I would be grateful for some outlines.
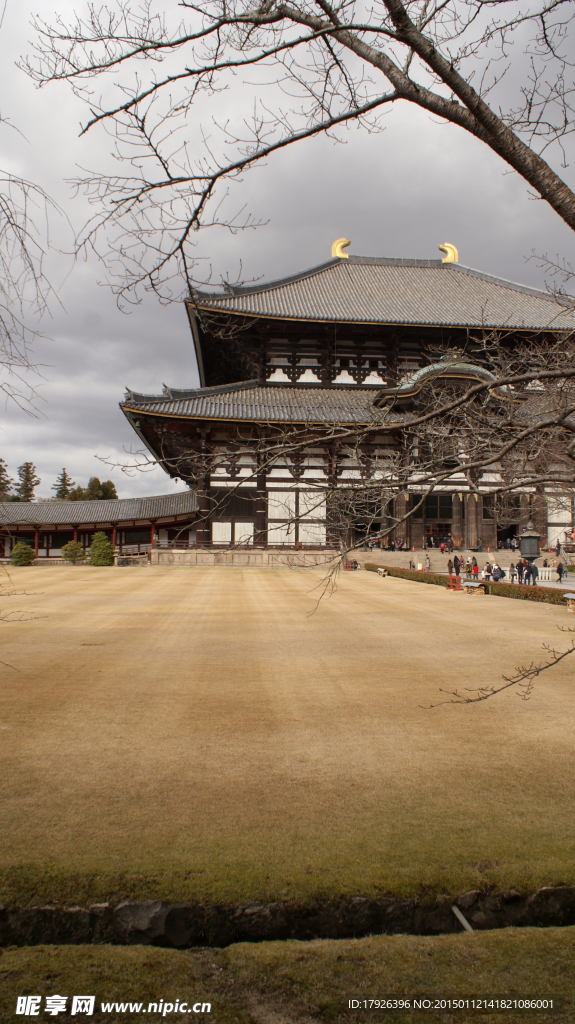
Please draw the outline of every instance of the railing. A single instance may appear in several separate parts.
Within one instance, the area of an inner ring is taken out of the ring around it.
[[[210,542],[206,544],[198,544],[185,541],[155,541],[154,550],[239,550],[252,550],[260,545],[251,540],[249,542],[227,543]],[[266,550],[291,551],[320,551],[330,549],[327,544],[285,544],[263,545]],[[150,549],[150,545],[141,545],[142,551]],[[128,552],[128,546],[123,544],[122,553]]]
[[[196,547],[196,544],[191,544],[186,540],[160,541],[156,539],[155,545],[155,549],[166,550],[187,550]]]
[[[544,567],[539,569],[539,575],[538,580],[546,582],[557,582],[559,577],[556,569],[552,567]]]

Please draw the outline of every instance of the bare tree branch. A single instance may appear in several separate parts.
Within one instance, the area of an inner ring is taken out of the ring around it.
[[[149,0],[136,7],[124,0],[105,6],[90,5],[87,18],[78,17],[69,25],[59,16],[53,24],[36,18],[37,46],[23,65],[37,84],[66,79],[90,107],[85,132],[103,124],[112,138],[114,158],[130,167],[127,175],[92,172],[76,183],[94,205],[94,216],[78,242],[98,250],[107,263],[116,292],[124,298],[150,287],[167,301],[206,278],[195,234],[201,227],[226,226],[233,232],[258,226],[250,212],[232,207],[229,184],[240,182],[243,172],[287,147],[323,133],[339,140],[342,129],[356,122],[369,131],[381,131],[380,115],[400,100],[411,103],[472,134],[500,156],[570,227],[575,228],[575,194],[541,154],[553,146],[565,165],[566,147],[575,127],[574,86],[570,42],[574,13],[567,0],[530,0],[519,9],[509,0],[487,3],[482,0],[378,0],[365,10],[343,0],[302,2],[206,0],[179,4],[185,17],[175,24]],[[219,125],[210,114],[202,121],[209,99],[232,87],[239,114]],[[517,83],[512,103],[506,106],[511,46]],[[94,83],[104,91],[99,100],[94,93]]]
[[[559,664],[562,660],[575,651],[575,640],[571,640],[571,646],[564,651],[558,652],[548,644],[543,644],[542,648],[549,654],[549,659],[545,662],[537,665],[533,662],[528,666],[524,666],[517,668],[513,676],[502,676],[503,684],[496,686],[485,686],[467,690],[463,693],[457,689],[452,691],[440,688],[440,692],[449,695],[451,699],[442,701],[426,706],[427,710],[448,704],[471,704],[484,701],[516,686],[516,692],[522,700],[529,700],[532,694],[535,680],[542,672]],[[564,627],[557,627],[563,632],[574,633],[575,629]]]

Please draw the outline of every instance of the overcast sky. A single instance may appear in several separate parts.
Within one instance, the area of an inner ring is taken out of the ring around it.
[[[222,229],[207,230],[198,241],[200,256],[212,266],[215,282],[223,275],[234,279],[242,266],[242,278],[270,280],[329,260],[331,243],[342,235],[352,240],[349,252],[360,255],[438,258],[437,244],[447,241],[457,245],[462,264],[526,284],[544,288],[544,273],[530,257],[533,250],[575,260],[573,234],[544,202],[529,199],[527,186],[485,147],[453,126],[441,125],[424,113],[403,104],[385,119],[386,130],[377,136],[351,130],[343,147],[323,138],[278,155],[234,186],[238,197],[266,226],[233,236]],[[165,308],[151,297],[129,315],[120,312],[110,291],[99,283],[105,275],[96,261],[74,263],[70,257],[53,255],[49,272],[59,288],[60,303],[41,327],[50,338],[35,345],[35,359],[44,365],[37,419],[11,407],[2,410],[0,452],[13,476],[19,464],[32,460],[42,481],[36,495],[49,497],[55,477],[64,465],[77,483],[85,485],[91,475],[114,479],[120,496],[155,494],[181,489],[160,470],[129,476],[98,461],[98,456],[114,463],[130,460],[125,451],[138,442],[118,407],[125,388],[159,394],[164,383],[179,387],[197,387],[198,376],[184,308],[178,304]],[[100,165],[110,145],[101,134],[77,137],[84,108],[64,84],[39,90],[12,63],[28,48],[30,14],[37,8],[27,0],[9,0],[0,36],[3,57],[0,63],[1,111],[27,138],[0,124],[2,151],[0,166],[39,183],[59,202],[77,229],[87,213],[82,200],[73,200],[68,181],[79,167]],[[71,251],[73,234],[63,222],[54,224],[54,240]],[[222,94],[219,113],[225,115],[230,94]],[[573,188],[574,176],[570,168],[561,171]],[[43,0],[42,11],[47,18],[52,4]],[[73,9],[71,3],[61,1],[59,12]]]

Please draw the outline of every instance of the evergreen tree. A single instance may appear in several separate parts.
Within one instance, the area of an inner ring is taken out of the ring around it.
[[[101,566],[114,565],[114,547],[104,532],[97,532],[92,537],[90,552],[90,565]]]
[[[19,541],[14,547],[11,554],[11,564],[18,566],[29,566],[35,559],[35,551],[27,542]]]
[[[72,540],[62,546],[61,553],[63,558],[75,565],[84,558],[84,551],[81,543]]]
[[[61,473],[57,478],[56,482],[51,488],[56,491],[55,498],[62,500],[69,500],[73,489],[76,486],[75,483],[67,473],[66,468],[63,468]]]
[[[19,481],[15,488],[17,499],[22,502],[29,502],[34,500],[34,489],[42,482],[36,475],[36,467],[30,462],[25,462],[22,466],[18,467],[18,475]]]
[[[6,462],[0,458],[0,501],[4,502],[8,500],[13,487],[13,481],[8,475]]]
[[[102,483],[101,487],[102,493],[102,498],[105,500],[109,500],[118,499],[118,495],[116,490],[115,485],[111,480],[109,480]]]
[[[92,477],[89,481],[84,493],[85,495],[84,500],[97,500],[101,499],[103,495],[101,481],[96,477]]]
[[[91,477],[86,488],[78,486],[71,490],[69,496],[71,501],[88,501],[118,499],[117,491],[113,482],[108,480],[102,483],[98,477]]]

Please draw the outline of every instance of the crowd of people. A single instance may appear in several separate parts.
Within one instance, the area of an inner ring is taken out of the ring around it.
[[[463,575],[467,578],[487,581],[500,582],[508,578],[511,583],[517,583],[521,585],[531,585],[536,586],[539,575],[539,569],[535,563],[529,563],[526,558],[519,559],[516,564],[512,562],[507,570],[503,569],[498,563],[486,561],[481,570],[475,556],[468,556],[467,560],[461,559],[456,555],[454,559],[449,559],[447,565],[449,574],[458,576]],[[561,583],[565,570],[563,563],[559,562],[551,565],[555,570]],[[547,567],[548,562],[545,558],[543,567]]]
[[[499,582],[507,579],[512,583],[536,586],[540,571],[535,563],[531,563],[524,557],[519,557],[515,563],[511,562],[507,570],[502,568],[497,561],[486,560],[481,569],[476,557],[469,555],[467,559],[461,558],[456,554],[452,560],[454,546],[450,536],[441,540],[428,536],[425,541],[425,548],[438,547],[443,555],[447,552],[450,556],[446,566],[450,575],[463,576],[475,580]],[[408,547],[400,537],[396,542],[390,536],[384,545],[383,539],[378,538],[365,538],[364,551],[379,549],[390,551],[410,551]],[[555,551],[557,557],[550,562],[545,558],[542,566],[555,569],[560,584],[567,571],[561,558],[562,550],[558,540]],[[517,551],[520,545],[518,537],[510,537],[505,542],[499,541],[498,547]],[[425,554],[425,571],[431,571],[431,560],[428,552]],[[414,560],[410,559],[409,568],[415,570],[416,566]],[[476,552],[482,552],[480,540]],[[423,571],[423,565],[418,562],[417,568]]]

